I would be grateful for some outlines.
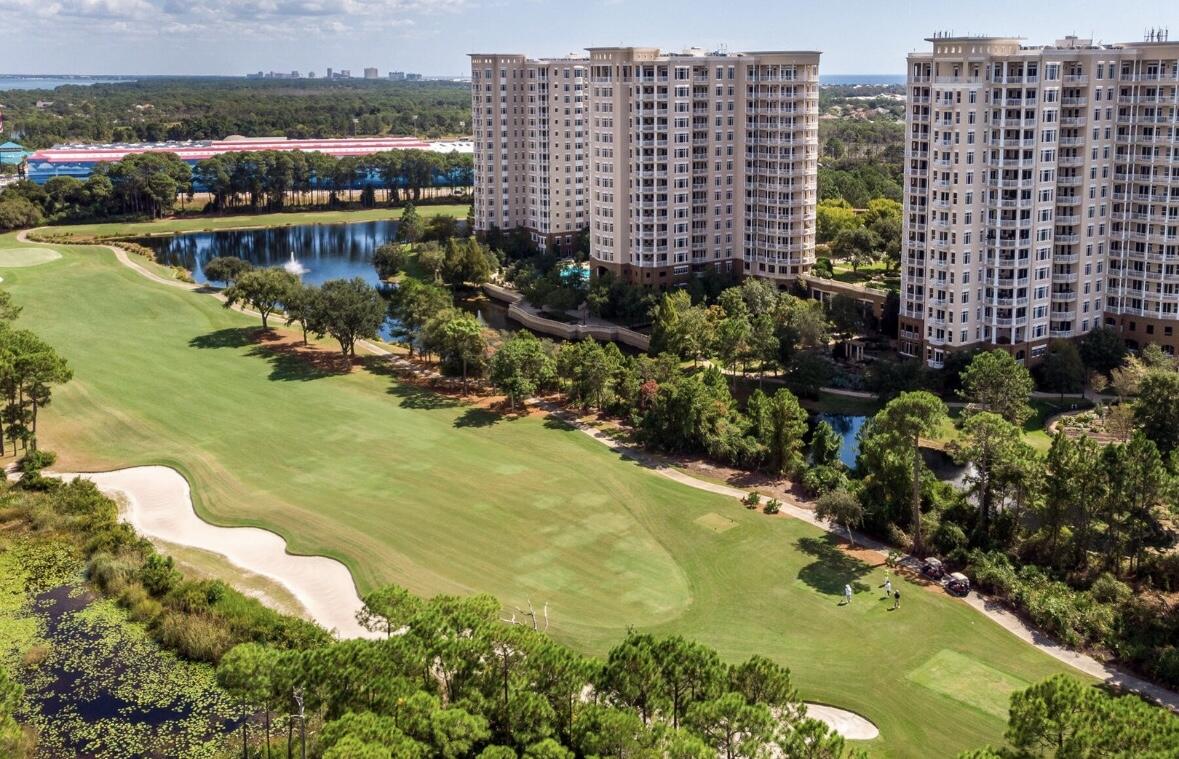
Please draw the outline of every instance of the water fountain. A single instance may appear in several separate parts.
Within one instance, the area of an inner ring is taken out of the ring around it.
[[[290,251],[290,260],[282,265],[284,270],[296,276],[301,276],[309,270],[296,260],[294,251]]]

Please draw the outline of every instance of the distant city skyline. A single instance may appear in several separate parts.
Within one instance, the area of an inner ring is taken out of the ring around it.
[[[467,52],[512,52],[549,56],[583,52],[583,45],[649,45],[672,51],[691,46],[720,50],[808,49],[822,51],[822,74],[903,74],[905,54],[924,46],[923,39],[935,32],[1024,36],[1029,44],[1044,44],[1070,33],[1086,38],[1099,29],[1101,43],[1140,41],[1145,29],[1179,21],[1162,1],[1110,4],[1093,0],[1048,0],[1034,3],[997,0],[984,8],[916,0],[891,4],[856,0],[835,4],[773,0],[721,4],[699,0],[597,0],[575,5],[559,0],[123,0],[0,0],[0,18],[6,31],[2,69],[11,73],[244,75],[256,71],[324,71],[328,61],[346,62],[357,73],[366,67],[421,72],[427,76],[461,76],[467,72]]]

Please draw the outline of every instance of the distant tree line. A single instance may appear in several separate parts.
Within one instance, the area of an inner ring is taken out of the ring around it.
[[[375,208],[380,192],[386,204],[420,198],[424,190],[431,187],[466,188],[472,183],[471,155],[413,150],[394,150],[361,157],[336,158],[320,153],[269,151],[227,154],[202,161],[192,168],[173,153],[146,153],[130,155],[119,161],[99,164],[85,181],[65,176],[52,178],[42,186],[28,180],[15,183],[0,191],[0,231],[36,226],[43,223],[64,223],[120,217],[161,217],[171,214],[182,197],[191,197],[198,188],[213,194],[206,211],[249,209],[273,211],[300,204],[341,205],[340,192],[362,186],[360,205]]]
[[[262,151],[245,153],[227,153],[200,161],[192,169],[193,188],[213,194],[212,210],[242,208],[279,210],[292,200],[297,203],[308,198],[314,204],[330,202],[338,192],[359,187],[367,188],[361,205],[376,206],[378,190],[385,195],[384,202],[395,203],[405,199],[420,200],[423,190],[433,187],[466,188],[473,184],[473,162],[470,154],[446,153],[410,149],[385,151],[366,156],[335,157],[317,152]]]
[[[470,92],[467,84],[447,82],[332,81],[303,79],[294,81],[217,78],[151,78],[133,82],[60,87],[55,90],[2,91],[6,124],[28,149],[39,149],[63,142],[123,142],[222,139],[229,136],[311,138],[394,135],[437,137],[458,135],[470,130]]]

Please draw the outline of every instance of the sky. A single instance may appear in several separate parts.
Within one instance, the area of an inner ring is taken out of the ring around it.
[[[366,66],[436,75],[468,74],[467,52],[514,52],[536,57],[563,55],[591,46],[632,45],[678,50],[688,47],[736,50],[820,50],[822,74],[900,74],[906,52],[928,48],[923,40],[934,32],[1024,36],[1030,44],[1041,44],[1071,33],[1105,42],[1137,41],[1148,27],[1169,27],[1179,41],[1179,2],[1159,0],[1001,0],[975,1],[799,0],[0,0],[0,73],[115,74],[241,74],[261,70],[351,69],[355,76]]]

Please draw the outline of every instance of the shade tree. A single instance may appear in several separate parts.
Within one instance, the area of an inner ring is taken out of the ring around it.
[[[264,268],[250,270],[242,273],[234,283],[224,290],[224,304],[227,308],[240,305],[253,310],[260,315],[263,328],[268,328],[268,319],[271,314],[280,308],[297,288],[299,281],[295,275],[278,268]]]
[[[320,287],[317,302],[319,310],[316,327],[321,334],[330,336],[338,342],[342,356],[354,358],[357,341],[376,338],[385,319],[387,307],[377,290],[360,278],[356,278],[329,280]]]

